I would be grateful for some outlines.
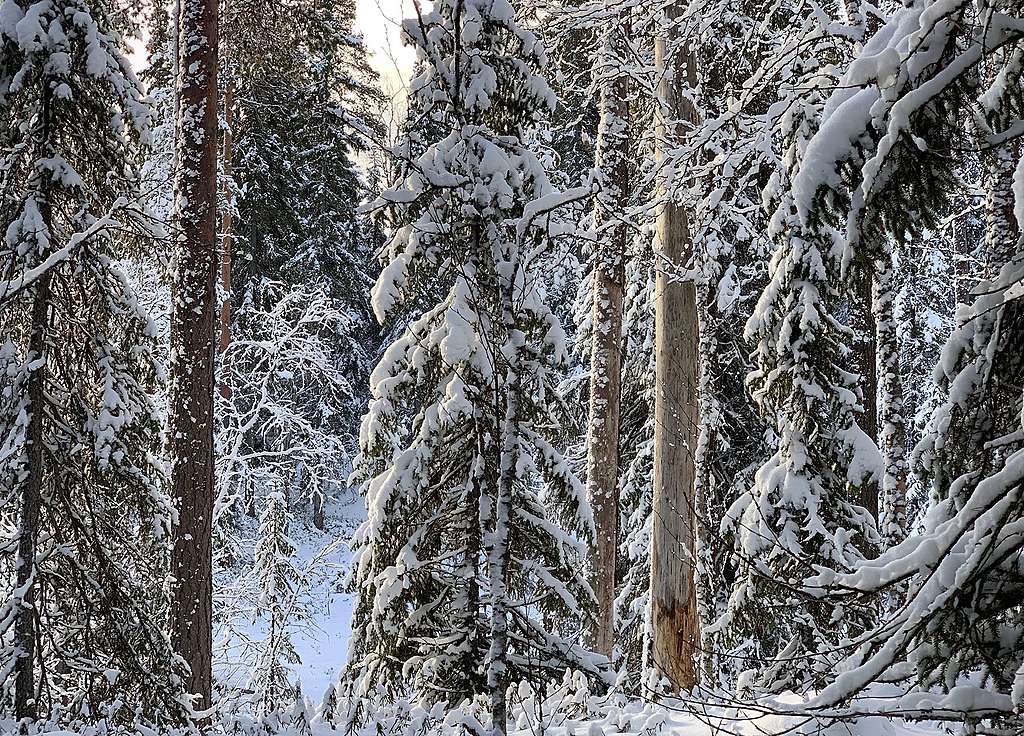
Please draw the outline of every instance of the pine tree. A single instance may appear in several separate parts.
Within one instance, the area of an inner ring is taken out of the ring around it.
[[[215,492],[213,444],[214,426],[214,345],[216,253],[217,46],[218,8],[214,0],[180,0],[177,22],[179,54],[176,94],[177,99],[174,234],[173,308],[170,333],[171,377],[168,430],[173,492],[178,518],[171,558],[171,642],[189,668],[188,691],[196,696],[196,709],[207,709],[212,703],[212,539]]]
[[[529,144],[532,127],[553,108],[553,95],[541,76],[546,58],[538,38],[517,26],[512,6],[504,0],[443,1],[403,26],[425,61],[413,85],[407,134],[395,151],[402,163],[402,178],[381,196],[397,228],[388,246],[386,264],[374,289],[374,309],[381,318],[404,310],[409,322],[372,374],[373,399],[362,426],[359,477],[363,478],[369,517],[357,533],[352,589],[359,594],[344,682],[352,698],[366,698],[378,683],[397,693],[409,680],[420,701],[456,703],[466,698],[487,697],[494,732],[505,732],[507,686],[518,680],[544,681],[570,665],[600,676],[601,658],[592,659],[567,637],[588,626],[593,601],[580,569],[581,541],[554,521],[556,512],[575,533],[592,534],[592,521],[583,490],[545,434],[560,422],[555,382],[566,353],[562,331],[538,289],[534,268],[548,245],[543,219],[564,198],[553,191]]]
[[[162,371],[154,352],[155,327],[139,305],[119,262],[152,246],[154,227],[140,204],[139,146],[147,139],[150,110],[127,62],[121,33],[126,19],[112,3],[82,0],[29,4],[8,0],[0,6],[0,160],[3,186],[0,219],[5,235],[0,247],[0,438],[0,487],[3,560],[0,567],[0,672],[4,672],[0,705],[20,719],[100,717],[123,723],[181,720],[186,714],[177,664],[162,625],[166,610],[162,595],[173,514],[158,456],[161,426],[151,398]]]

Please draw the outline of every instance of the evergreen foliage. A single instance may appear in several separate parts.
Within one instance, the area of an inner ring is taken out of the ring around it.
[[[139,305],[120,263],[153,247],[153,224],[140,205],[139,154],[148,134],[150,112],[125,56],[120,11],[109,2],[77,0],[28,4],[6,0],[0,7],[0,157],[0,225],[5,233],[0,248],[0,439],[0,549],[0,702],[21,717],[102,717],[123,723],[181,720],[187,712],[175,658],[162,622],[167,610],[162,593],[173,514],[159,456],[161,424],[152,397],[163,371],[154,353],[155,326]]]
[[[380,684],[395,696],[411,685],[420,701],[454,704],[479,696],[489,697],[494,728],[504,730],[505,688],[514,681],[543,679],[572,665],[599,676],[602,666],[572,641],[590,617],[591,593],[579,568],[581,541],[593,529],[582,488],[546,435],[559,424],[561,408],[554,385],[566,353],[561,329],[538,288],[534,268],[548,246],[545,217],[561,201],[528,144],[533,127],[549,113],[555,100],[542,75],[546,55],[536,36],[517,25],[512,6],[504,1],[444,2],[403,26],[425,61],[412,87],[413,126],[394,152],[403,163],[401,178],[380,196],[397,226],[372,298],[379,319],[402,307],[415,310],[400,337],[390,345],[371,378],[373,398],[361,432],[362,457],[357,470],[367,498],[368,519],[357,533],[352,589],[359,594],[345,678],[350,697],[369,698]]]

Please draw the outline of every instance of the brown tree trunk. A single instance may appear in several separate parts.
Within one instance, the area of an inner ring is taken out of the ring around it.
[[[177,169],[175,227],[178,241],[171,334],[172,360],[169,429],[173,493],[179,516],[171,559],[172,574],[170,624],[172,647],[191,669],[186,684],[189,692],[199,696],[194,704],[198,710],[210,707],[212,699],[212,522],[214,498],[213,432],[214,344],[216,298],[217,94],[217,3],[213,0],[182,0],[178,20],[181,54],[178,84]]]
[[[28,475],[22,489],[16,567],[16,585],[18,590],[23,590],[15,624],[14,641],[21,651],[15,665],[15,717],[19,720],[34,720],[38,714],[35,692],[34,664],[37,634],[35,626],[35,562],[41,512],[44,469],[44,447],[43,434],[46,373],[47,334],[49,326],[49,313],[51,273],[47,272],[40,279],[33,304],[29,356],[30,361],[43,360],[42,364],[32,371],[27,385],[30,415],[27,431],[28,453]]]
[[[698,429],[699,329],[695,282],[691,279],[677,280],[671,270],[687,267],[694,253],[686,210],[673,202],[665,202],[657,218],[658,265],[655,288],[655,410],[651,556],[651,580],[652,666],[678,689],[691,689],[698,681],[699,614],[696,601],[695,574],[696,475],[695,458]],[[695,59],[687,47],[680,50],[671,30],[668,37],[657,38],[655,51],[662,108],[657,119],[658,161],[665,162],[666,148],[682,134],[680,121],[696,121],[696,112],[680,89],[683,79],[695,87],[696,77]],[[680,0],[668,6],[668,19],[674,28],[685,8]]]
[[[858,275],[855,309],[862,327],[861,341],[858,345],[858,360],[861,377],[860,387],[863,395],[863,412],[859,418],[859,427],[878,445],[878,406],[877,329],[876,318],[873,308],[873,286],[877,276],[873,263],[864,273]],[[879,497],[877,484],[866,483],[861,487],[858,501],[877,521],[879,514]]]
[[[628,77],[621,75],[602,86],[596,160],[601,188],[595,199],[595,229],[599,234],[595,245],[593,278],[590,394],[587,446],[587,491],[595,522],[595,538],[591,556],[592,578],[598,602],[598,613],[592,644],[597,652],[611,657],[614,644],[614,609],[618,539],[619,441],[621,382],[621,351],[627,230],[621,218],[628,203],[629,172],[628,167]],[[605,51],[612,57],[621,53],[624,24],[615,20],[607,31]]]
[[[229,81],[226,86],[224,97],[224,109],[225,129],[223,143],[223,171],[226,183],[224,189],[224,208],[221,221],[221,240],[220,281],[223,299],[220,310],[220,327],[218,351],[222,362],[222,373],[220,387],[221,395],[226,399],[231,399],[231,388],[227,366],[227,353],[231,340],[231,319],[233,232],[233,191],[232,186],[234,138],[233,132],[234,120],[234,93],[233,84]]]

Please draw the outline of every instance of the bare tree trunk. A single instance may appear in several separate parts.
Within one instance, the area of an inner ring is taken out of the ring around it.
[[[900,542],[906,537],[906,499],[909,465],[906,459],[906,444],[907,436],[904,412],[903,386],[899,363],[900,354],[893,310],[894,289],[892,261],[888,258],[876,265],[873,293],[873,305],[880,387],[879,417],[880,421],[880,447],[883,458],[882,505],[879,520],[883,539],[888,547]]]
[[[175,223],[178,241],[171,334],[172,360],[169,429],[173,492],[179,516],[171,560],[172,575],[170,624],[172,646],[190,668],[186,689],[198,696],[195,706],[203,710],[212,704],[212,524],[214,497],[213,433],[214,343],[216,300],[217,92],[217,3],[213,0],[182,0],[178,26],[182,58],[177,82],[179,113],[176,144],[179,160],[176,182]]]
[[[628,77],[621,74],[602,86],[596,160],[601,189],[595,198],[594,211],[595,229],[599,234],[594,252],[589,413],[587,444],[587,491],[595,522],[595,538],[591,556],[592,578],[598,602],[598,614],[592,643],[596,651],[611,658],[614,642],[614,609],[618,539],[619,453],[622,331],[627,233],[622,214],[628,204],[629,173],[628,166]],[[605,54],[614,61],[621,59],[625,23],[616,19],[606,31]]]
[[[40,279],[33,305],[30,343],[28,352],[30,361],[43,361],[30,375],[27,388],[30,414],[27,431],[28,453],[28,475],[22,489],[16,565],[16,587],[22,593],[15,624],[14,639],[20,653],[15,665],[15,717],[19,720],[34,720],[39,714],[36,700],[34,668],[37,633],[35,625],[35,562],[41,512],[44,469],[44,448],[43,433],[46,372],[47,334],[49,326],[49,314],[51,274],[48,270]]]
[[[859,426],[877,445],[878,441],[878,404],[877,331],[876,314],[873,308],[873,287],[877,278],[876,267],[873,261],[864,274],[858,274],[856,297],[854,306],[862,328],[861,340],[858,346],[858,355],[864,411],[859,418]],[[861,487],[858,502],[877,520],[879,516],[879,507],[878,486],[872,483],[866,483]]]
[[[694,280],[678,280],[666,269],[685,268],[694,254],[686,209],[670,201],[663,204],[657,220],[657,247],[660,260],[655,283],[655,397],[651,561],[651,582],[652,666],[679,689],[691,689],[698,681],[699,619],[695,586],[696,465],[695,461],[698,424],[699,328]],[[696,112],[680,88],[684,79],[692,88],[696,81],[695,58],[676,38],[676,25],[684,7],[680,0],[668,6],[668,20],[673,28],[657,38],[655,50],[661,104],[657,123],[659,163],[666,161],[666,148],[679,139],[684,121],[696,121]]]
[[[220,310],[220,329],[218,350],[222,363],[222,380],[219,388],[222,396],[226,399],[231,399],[231,387],[227,365],[227,351],[231,343],[233,226],[233,192],[231,178],[233,174],[234,127],[234,91],[233,84],[230,80],[226,86],[224,98],[224,111],[225,127],[223,143],[223,171],[226,183],[224,190],[224,209],[221,221],[221,242],[220,281],[223,298]]]

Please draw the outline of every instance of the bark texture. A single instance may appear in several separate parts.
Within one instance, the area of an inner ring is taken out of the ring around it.
[[[696,466],[695,461],[698,430],[699,330],[695,282],[676,279],[671,271],[688,265],[694,252],[686,210],[674,202],[666,202],[658,216],[657,229],[658,266],[655,289],[655,434],[654,438],[651,563],[652,666],[680,689],[691,689],[698,681],[699,618],[695,590]],[[658,119],[658,161],[665,161],[666,147],[680,138],[682,124],[696,119],[695,111],[680,89],[683,79],[695,87],[696,67],[693,54],[669,33],[656,40],[656,65],[660,75],[659,92],[662,107]],[[673,2],[666,10],[673,29],[684,10],[683,2]]]
[[[985,239],[983,253],[979,255],[982,262],[982,274],[984,279],[994,279],[1006,263],[1013,257],[1019,234],[1019,227],[1014,214],[1015,196],[1013,192],[1013,179],[1019,154],[1019,146],[1007,143],[983,155],[985,202]]]
[[[222,163],[225,180],[223,210],[221,222],[220,282],[222,299],[220,310],[220,326],[218,350],[223,364],[227,362],[227,352],[231,342],[233,229],[233,211],[234,201],[232,184],[234,144],[234,85],[229,81],[226,87],[224,97],[224,112],[225,128],[223,140]],[[225,364],[221,379],[220,392],[225,399],[231,398],[231,386]]]
[[[213,434],[214,344],[216,302],[217,88],[217,3],[212,0],[181,0],[178,22],[181,54],[178,81],[177,170],[175,223],[178,241],[171,336],[172,351],[169,429],[173,492],[179,518],[171,559],[172,584],[170,614],[171,645],[190,668],[186,690],[199,696],[193,705],[200,710],[211,706],[212,598],[212,522],[214,495]]]
[[[861,379],[860,385],[864,410],[859,417],[859,426],[877,445],[879,440],[878,425],[879,418],[878,397],[878,334],[878,316],[874,308],[873,293],[878,276],[876,264],[872,264],[864,273],[858,274],[856,308],[861,326],[861,340],[858,345],[858,360]],[[860,490],[859,504],[869,511],[874,519],[879,519],[879,488],[873,483],[866,483]]]
[[[619,461],[622,336],[627,229],[621,218],[629,200],[628,135],[628,77],[619,72],[609,83],[603,85],[599,103],[600,117],[595,164],[601,186],[594,203],[595,230],[599,233],[594,255],[592,305],[591,363],[587,447],[587,491],[595,522],[595,537],[591,553],[592,581],[598,601],[598,611],[592,644],[597,652],[611,657],[614,644],[614,608],[616,581],[616,556],[618,545]],[[606,31],[605,52],[611,63],[622,58],[625,23],[616,22]]]
[[[23,591],[15,625],[14,635],[20,654],[15,666],[15,718],[33,720],[38,716],[35,692],[36,611],[35,607],[36,593],[34,579],[36,551],[39,533],[44,472],[44,410],[46,374],[47,368],[45,360],[49,315],[51,274],[48,270],[41,278],[33,305],[29,354],[32,360],[44,359],[42,364],[33,370],[28,385],[30,417],[27,430],[28,450],[28,476],[22,489],[16,567],[16,585],[18,590]]]
[[[883,460],[882,501],[879,519],[882,535],[888,547],[898,543],[906,537],[907,477],[909,473],[906,451],[907,434],[904,407],[903,383],[899,363],[900,354],[893,307],[895,287],[893,281],[894,274],[891,259],[876,264],[873,291],[873,306],[877,351],[879,386],[879,442]]]

